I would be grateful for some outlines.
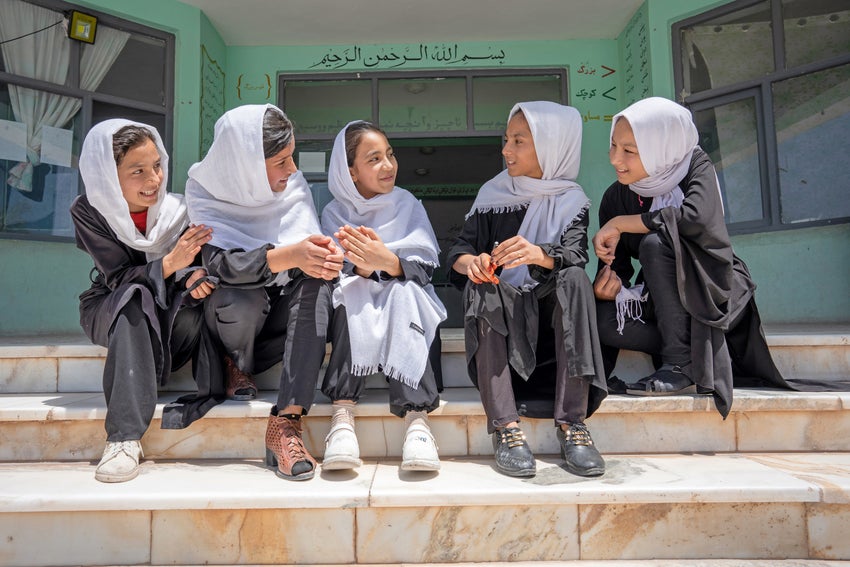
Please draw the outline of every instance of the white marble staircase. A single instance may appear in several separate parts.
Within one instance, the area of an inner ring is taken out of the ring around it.
[[[322,472],[304,484],[282,481],[262,465],[263,437],[276,379],[272,372],[260,377],[262,396],[254,402],[225,402],[185,431],[160,430],[158,417],[143,440],[146,458],[137,480],[111,486],[94,481],[94,466],[103,448],[105,407],[99,385],[104,351],[79,337],[0,338],[0,565],[399,564],[538,561],[579,561],[586,565],[623,564],[762,565],[784,560],[793,565],[826,565],[831,560],[850,560],[850,394],[736,390],[732,414],[722,421],[708,397],[635,398],[611,395],[587,423],[609,466],[603,478],[581,479],[560,469],[553,426],[547,421],[526,420],[524,428],[538,457],[539,474],[531,480],[512,479],[495,473],[481,406],[464,373],[461,335],[447,330],[443,340],[445,390],[441,407],[432,414],[432,425],[444,460],[441,473],[400,473],[398,466],[402,433],[401,421],[388,413],[381,378],[376,376],[357,410],[357,429],[365,464],[355,472]],[[768,328],[768,341],[780,368],[787,376],[850,377],[850,326]],[[318,458],[329,423],[330,405],[319,402],[305,420],[305,441]],[[627,378],[640,374],[647,364],[640,356],[626,356],[617,372]],[[183,370],[160,398],[166,403],[191,384]]]

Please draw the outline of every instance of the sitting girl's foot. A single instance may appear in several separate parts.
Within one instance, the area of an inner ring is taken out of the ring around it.
[[[515,477],[533,477],[536,473],[536,461],[529,447],[524,434],[518,427],[507,427],[493,432],[493,442],[497,469],[504,474]]]
[[[406,432],[402,452],[402,458],[401,469],[412,471],[435,471],[440,469],[440,464],[436,442],[431,432],[425,411],[410,411],[405,416]]]
[[[696,384],[692,382],[689,376],[681,366],[665,364],[655,372],[631,385],[625,392],[630,395],[647,396],[667,396],[698,393]]]
[[[353,402],[344,401],[333,403],[333,414],[331,428],[325,440],[325,450],[322,465],[324,470],[340,470],[351,469],[361,466],[359,446],[354,427]]]

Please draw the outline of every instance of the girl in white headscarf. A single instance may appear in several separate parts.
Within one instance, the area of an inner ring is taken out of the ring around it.
[[[606,376],[611,374],[620,348],[643,351],[660,358],[658,371],[629,386],[612,377],[611,388],[634,395],[669,395],[687,393],[713,393],[718,411],[725,417],[731,408],[733,368],[737,385],[788,387],[774,365],[765,342],[753,296],[755,286],[744,263],[734,255],[724,221],[722,202],[714,166],[698,144],[698,134],[689,111],[670,100],[656,97],[640,100],[612,118],[610,160],[618,180],[605,191],[599,214],[601,228],[592,241],[600,261],[594,289],[598,302],[599,330],[606,361]],[[642,268],[635,285],[631,284],[633,258],[638,260]]]
[[[228,397],[240,400],[253,399],[258,392],[251,375],[283,362],[277,404],[272,407],[266,433],[266,462],[282,479],[305,480],[314,477],[317,464],[303,444],[301,418],[311,404],[326,346],[326,335],[332,311],[330,280],[337,278],[343,262],[342,253],[329,237],[322,235],[308,185],[294,163],[295,140],[291,121],[274,105],[247,105],[228,111],[216,123],[214,141],[204,159],[191,167],[185,193],[191,221],[212,227],[212,240],[202,249],[204,264],[210,275],[219,278],[219,287],[207,303],[205,316],[211,331],[224,347]]]
[[[334,402],[333,424],[327,437],[323,463],[324,469],[343,469],[360,466],[359,449],[354,430],[353,407],[363,391],[365,377],[381,370],[388,378],[391,413],[405,419],[406,429],[402,451],[402,470],[438,470],[440,466],[436,444],[427,420],[427,413],[439,405],[439,397],[435,375],[429,359],[429,352],[440,322],[446,319],[445,308],[435,294],[430,278],[438,263],[438,244],[424,207],[411,193],[394,185],[398,168],[394,153],[383,131],[371,123],[359,121],[348,124],[336,137],[329,168],[328,187],[334,197],[321,214],[324,234],[334,235],[346,252],[346,269],[334,293],[333,348],[321,390]]]
[[[583,269],[587,261],[588,199],[576,181],[579,169],[583,119],[576,109],[550,102],[517,103],[510,112],[503,152],[507,168],[481,188],[459,237],[448,254],[451,282],[464,289],[466,347],[469,375],[479,388],[493,440],[497,469],[510,476],[534,476],[537,466],[519,425],[520,415],[555,418],[556,431],[568,471],[590,477],[604,473],[604,461],[594,446],[584,422],[606,396],[591,285]]]
[[[164,408],[162,428],[184,428],[223,398],[221,360],[203,322],[203,306],[197,302],[210,294],[214,286],[195,258],[211,236],[211,230],[203,225],[189,226],[182,196],[167,193],[168,157],[157,130],[151,126],[114,118],[95,125],[84,139],[79,166],[87,193],[75,199],[70,211],[75,227],[77,247],[89,254],[94,262],[92,287],[80,296],[81,325],[92,342],[107,348],[103,382],[107,405],[106,420],[107,444],[94,476],[102,482],[123,482],[137,476],[142,449],[140,440],[150,424],[157,401],[157,386],[165,383],[171,370],[184,365],[191,357],[198,386],[198,395],[187,396]]]

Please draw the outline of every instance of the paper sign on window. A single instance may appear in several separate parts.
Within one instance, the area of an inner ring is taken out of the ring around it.
[[[47,126],[42,126],[41,162],[45,164],[52,164],[70,168],[71,164],[73,137],[73,131]]]
[[[26,152],[27,134],[26,124],[14,121],[0,120],[0,159],[8,160],[18,162],[24,162],[27,158]]]

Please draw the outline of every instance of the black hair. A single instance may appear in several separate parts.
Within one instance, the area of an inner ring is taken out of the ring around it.
[[[384,131],[373,123],[365,121],[359,121],[352,124],[346,129],[345,140],[346,155],[347,163],[349,167],[353,166],[358,146],[363,135],[369,132],[375,132],[387,137]]]
[[[150,140],[156,144],[156,139],[153,133],[148,129],[140,126],[132,125],[128,125],[119,129],[113,136],[112,149],[113,147],[113,156],[117,165],[120,165],[127,153],[132,149],[142,144],[147,140]]]
[[[270,107],[266,109],[263,120],[263,144],[264,158],[269,159],[277,155],[291,143],[293,136],[293,125],[284,112],[275,107]]]

